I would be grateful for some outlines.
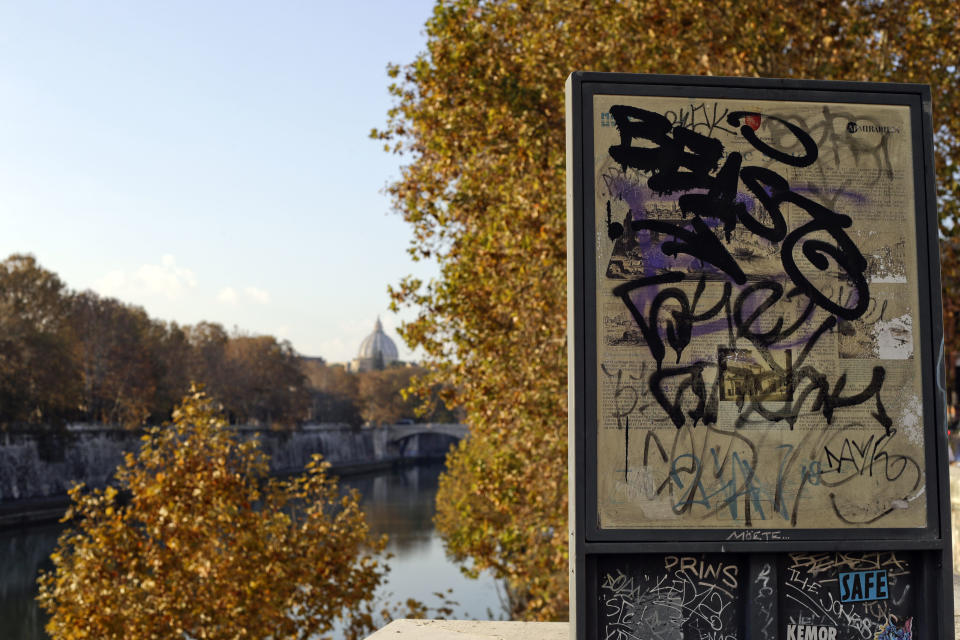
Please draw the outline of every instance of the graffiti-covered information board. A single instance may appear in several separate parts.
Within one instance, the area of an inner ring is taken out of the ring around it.
[[[700,637],[725,630],[735,637],[741,637],[743,628],[744,578],[743,558],[718,554],[686,555],[680,554],[660,556],[604,557],[599,566],[600,633],[602,637],[673,638]]]
[[[880,639],[889,640],[911,638],[917,609],[915,600],[918,590],[916,561],[911,555],[894,552],[873,552],[869,553],[791,553],[786,555],[781,570],[780,592],[784,595],[781,612],[788,638],[818,635],[823,627],[825,636],[834,640]]]
[[[568,228],[570,363],[572,610],[578,637],[842,638],[909,637],[921,626],[935,635],[939,616],[920,595],[938,583],[949,543],[942,382],[943,353],[929,94],[926,86],[576,73],[568,81]],[[667,620],[681,635],[649,631]]]
[[[594,99],[594,175],[596,243],[597,437],[598,503],[601,528],[669,528],[926,526],[920,363],[913,348],[924,339],[914,317],[918,304],[910,111],[906,106],[596,95]]]

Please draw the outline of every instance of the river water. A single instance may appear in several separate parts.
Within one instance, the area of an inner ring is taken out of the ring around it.
[[[466,579],[460,572],[459,566],[446,558],[441,540],[433,528],[434,502],[438,478],[443,468],[442,462],[380,472],[348,476],[341,480],[342,487],[358,489],[362,496],[362,504],[373,533],[389,535],[388,551],[394,554],[387,583],[378,591],[379,604],[404,601],[414,597],[435,608],[442,603],[432,593],[452,589],[449,598],[458,602],[451,617],[461,619],[497,619],[504,616],[494,580],[486,575],[477,580]],[[51,567],[48,558],[55,545],[61,527],[54,525],[0,532],[0,637],[4,640],[44,640],[48,637],[43,630],[44,616],[35,603],[37,572]]]

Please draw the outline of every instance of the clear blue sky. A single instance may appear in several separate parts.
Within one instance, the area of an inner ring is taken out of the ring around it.
[[[434,266],[411,262],[406,252],[411,233],[381,190],[399,175],[402,158],[383,152],[382,144],[368,138],[370,128],[383,126],[390,104],[386,64],[410,62],[425,46],[423,26],[432,11],[433,0],[326,2],[30,2],[0,2],[0,259],[14,252],[30,252],[75,290],[91,289],[144,307],[152,317],[189,324],[204,320],[289,339],[299,352],[336,362],[350,359],[379,314],[406,359],[412,356],[392,330],[401,319],[387,311],[387,286],[410,272],[425,278],[435,274]]]

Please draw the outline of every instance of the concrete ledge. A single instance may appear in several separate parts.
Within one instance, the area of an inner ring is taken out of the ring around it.
[[[569,624],[565,622],[538,622],[431,620],[401,619],[392,622],[367,638],[367,640],[405,640],[409,639],[430,640],[569,640]]]
[[[401,619],[392,622],[370,636],[365,640],[406,640],[411,639],[434,640],[569,640],[569,625],[565,622],[547,622],[543,623],[527,622],[440,620],[425,620]],[[955,639],[960,640],[960,615],[955,620]]]

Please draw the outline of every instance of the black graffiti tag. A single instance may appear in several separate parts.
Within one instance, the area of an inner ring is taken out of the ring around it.
[[[866,311],[870,296],[865,274],[867,262],[845,230],[853,224],[851,219],[791,190],[787,180],[771,169],[757,166],[742,166],[742,156],[737,152],[728,153],[722,167],[723,147],[720,141],[671,123],[664,115],[635,107],[616,105],[609,110],[620,132],[620,144],[611,146],[608,154],[625,169],[631,168],[650,174],[646,185],[658,194],[681,193],[677,202],[685,217],[683,222],[642,218],[631,220],[631,230],[657,232],[672,238],[663,242],[660,250],[667,256],[689,255],[721,270],[737,285],[746,284],[747,276],[724,242],[713,232],[709,219],[721,226],[728,244],[738,224],[771,243],[780,243],[780,254],[785,274],[796,287],[827,312],[846,320],[856,319]],[[775,116],[762,116],[786,127],[800,143],[804,153],[798,156],[778,149],[760,140],[751,126],[743,123],[739,132],[756,149],[767,157],[790,166],[803,167],[815,163],[818,153],[816,142],[799,127]],[[821,272],[828,270],[831,258],[843,273],[856,293],[849,308],[829,299],[798,265],[794,253],[798,248],[808,264]],[[735,200],[740,181],[762,206],[771,221],[769,227],[749,213],[744,203]],[[784,203],[792,204],[808,214],[811,220],[788,233],[781,207]],[[727,115],[727,122],[733,127],[749,117],[762,115],[754,112],[734,112]],[[642,146],[634,145],[637,140],[651,144]],[[687,193],[701,188],[707,193]],[[834,243],[820,238],[825,233]]]
[[[753,375],[748,386],[758,389],[781,385],[790,389],[790,398],[774,402],[735,391],[740,414],[736,426],[744,426],[754,414],[772,422],[785,421],[792,429],[803,407],[822,414],[829,425],[836,410],[874,400],[877,408],[871,414],[889,433],[892,423],[880,398],[886,371],[876,366],[868,384],[855,392],[846,392],[847,374],[832,380],[805,361],[820,339],[839,324],[861,318],[871,306],[866,260],[847,232],[853,219],[793,190],[787,179],[770,167],[746,165],[740,152],[725,153],[720,141],[655,112],[627,105],[614,105],[610,110],[621,140],[609,148],[610,157],[626,171],[632,169],[647,175],[646,186],[655,194],[674,196],[682,219],[666,219],[648,216],[642,211],[628,215],[615,234],[645,232],[650,239],[659,238],[661,254],[675,259],[683,253],[713,267],[727,279],[709,304],[703,304],[706,277],[702,274],[692,297],[676,284],[688,279],[689,272],[665,267],[632,279],[612,289],[633,317],[658,368],[649,376],[649,391],[678,429],[687,422],[711,424],[717,419],[719,375],[711,387],[706,384],[704,371],[719,364],[702,361],[684,366],[664,367],[668,347],[676,354],[676,365],[701,326],[710,325],[711,332],[725,322],[730,350],[740,338],[749,341],[770,369]],[[739,110],[726,115],[726,120],[757,152],[776,163],[798,168],[812,166],[820,155],[817,143],[803,128],[780,117]],[[730,249],[734,233],[750,233],[777,249],[784,274],[748,274]],[[770,351],[789,341],[805,343],[789,371],[778,366]],[[770,317],[779,301],[798,298],[800,313],[787,327],[783,316]],[[847,296],[834,296],[827,278],[815,278],[813,274],[828,272],[832,264],[849,287]],[[758,137],[756,130],[760,119],[775,123],[781,131],[775,141]],[[790,206],[807,218],[790,231],[783,207]],[[814,310],[824,310],[828,316],[814,322]],[[748,207],[741,190],[760,205]]]

